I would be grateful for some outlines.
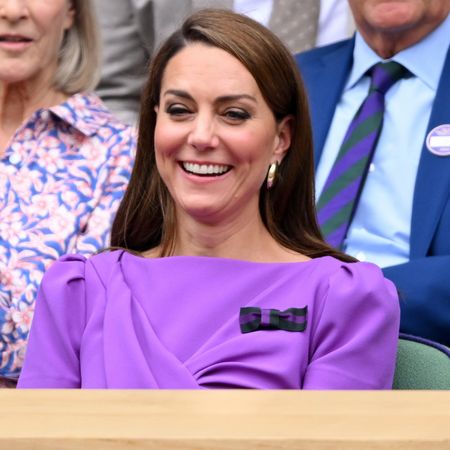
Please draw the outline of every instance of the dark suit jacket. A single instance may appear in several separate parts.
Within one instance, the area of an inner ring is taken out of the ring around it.
[[[425,135],[414,192],[410,242],[410,262],[385,268],[383,273],[397,285],[402,299],[401,331],[426,337],[450,345],[450,156],[435,156],[425,147]],[[316,165],[320,158],[328,131],[338,102],[352,66],[354,38],[341,42],[302,53],[295,57],[307,89],[312,117]],[[440,124],[450,124],[450,50],[449,50],[440,80],[433,106],[427,132]],[[414,107],[412,98],[410,104],[404,106],[408,108]]]

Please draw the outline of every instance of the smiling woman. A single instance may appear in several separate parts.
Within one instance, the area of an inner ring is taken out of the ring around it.
[[[391,388],[398,335],[399,310],[396,291],[376,266],[357,262],[324,244],[315,219],[311,135],[305,92],[290,53],[273,34],[253,20],[228,11],[205,10],[192,15],[163,45],[151,63],[147,85],[142,100],[137,153],[130,183],[113,225],[112,245],[121,248],[86,259],[78,254],[63,258],[50,269],[41,288],[20,387],[113,388],[235,388],[374,389]]]
[[[76,252],[89,255],[108,245],[111,222],[126,186],[131,168],[131,156],[135,141],[133,131],[112,116],[97,97],[90,92],[98,80],[98,42],[93,12],[89,0],[0,0],[0,355],[0,379],[16,380],[22,365],[38,287],[44,272],[51,263],[65,253]]]

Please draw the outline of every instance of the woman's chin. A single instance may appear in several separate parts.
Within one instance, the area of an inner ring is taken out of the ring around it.
[[[195,198],[183,199],[185,200],[176,203],[178,212],[177,216],[182,219],[184,218],[206,224],[216,224],[223,220],[226,216],[226,202],[211,197],[206,199],[202,196],[195,196]]]
[[[0,82],[10,84],[14,84],[21,83],[26,81],[30,78],[30,74],[25,70],[20,67],[15,70],[15,67],[6,67],[2,64],[0,64]]]
[[[223,208],[219,208],[215,205],[195,205],[195,207],[185,208],[183,209],[184,215],[194,221],[205,224],[209,224],[211,225],[220,223],[224,216],[223,212]]]

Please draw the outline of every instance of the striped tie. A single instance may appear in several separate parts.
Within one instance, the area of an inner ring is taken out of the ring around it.
[[[322,232],[329,244],[337,248],[341,248],[357,206],[359,198],[382,126],[383,120],[385,94],[394,83],[406,75],[407,71],[400,63],[392,62],[378,63],[370,70],[371,78],[371,85],[367,96],[350,124],[339,152],[325,184],[317,205],[318,217]]]

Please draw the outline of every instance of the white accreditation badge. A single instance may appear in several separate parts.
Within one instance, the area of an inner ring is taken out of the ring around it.
[[[436,127],[430,131],[426,139],[426,145],[429,151],[434,154],[438,156],[450,156],[450,124],[444,124]]]

